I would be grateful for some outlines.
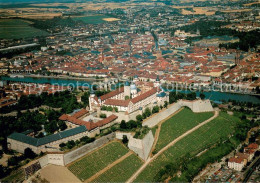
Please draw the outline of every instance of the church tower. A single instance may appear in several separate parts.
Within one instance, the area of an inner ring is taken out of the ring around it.
[[[158,74],[155,82],[154,85],[154,87],[156,87],[160,86],[160,80]]]
[[[89,102],[89,107],[92,112],[93,108],[94,102],[95,98],[94,100],[95,94],[96,93],[92,90],[90,91]]]
[[[127,80],[124,84],[124,94],[125,98],[127,95],[130,99],[131,92],[130,88],[130,84]]]

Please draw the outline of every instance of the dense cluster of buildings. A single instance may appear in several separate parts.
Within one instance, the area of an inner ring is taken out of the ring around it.
[[[248,162],[251,162],[256,153],[259,149],[259,145],[255,143],[251,143],[253,144],[249,144],[246,148],[245,146],[244,151],[243,153],[236,153],[236,155],[228,160],[228,167],[235,170],[240,171],[246,166]]]
[[[187,42],[187,38],[195,38],[200,36],[201,29],[194,32],[182,31],[181,27],[191,25],[201,19],[207,18],[208,21],[212,20],[222,22],[229,20],[230,24],[221,27],[245,32],[259,29],[259,23],[256,17],[259,17],[259,11],[256,7],[237,6],[227,3],[222,4],[206,2],[211,5],[205,8],[213,12],[209,15],[201,13],[196,16],[187,16],[175,12],[179,9],[181,13],[183,8],[176,6],[176,9],[161,4],[158,8],[152,3],[146,7],[146,11],[142,11],[144,6],[122,9],[118,15],[116,10],[103,8],[105,9],[95,11],[95,13],[104,13],[114,15],[120,18],[120,21],[97,24],[80,25],[77,27],[67,27],[58,34],[49,35],[46,39],[46,45],[41,47],[41,50],[24,53],[10,59],[3,58],[0,62],[1,67],[0,72],[4,74],[17,71],[25,73],[87,77],[121,77],[128,79],[136,75],[144,80],[155,80],[158,74],[162,82],[188,84],[207,86],[214,84],[214,78],[219,77],[223,81],[232,85],[242,87],[246,87],[252,90],[258,86],[259,80],[252,80],[252,78],[259,77],[259,60],[260,56],[256,49],[251,49],[247,52],[239,50],[231,49],[219,48],[219,45],[225,43],[237,43],[240,38],[229,36],[213,36],[204,38],[198,41]],[[7,44],[5,40],[1,40],[3,45]],[[22,39],[20,44],[25,44]],[[234,69],[230,70],[233,65]]]

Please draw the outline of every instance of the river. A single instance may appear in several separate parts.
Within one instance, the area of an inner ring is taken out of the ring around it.
[[[92,82],[79,80],[67,79],[46,78],[24,77],[22,78],[17,77],[13,78],[9,77],[1,77],[1,80],[19,82],[34,83],[38,83],[42,84],[46,83],[60,85],[67,86],[65,85],[76,86],[90,86]],[[209,92],[204,92],[206,99],[209,99],[213,101],[223,101],[234,100],[240,102],[251,102],[255,104],[260,104],[260,97],[247,94],[228,93],[224,92],[214,91],[207,91]],[[187,93],[187,91],[178,91],[183,93]],[[200,92],[196,92],[197,96],[199,96]]]

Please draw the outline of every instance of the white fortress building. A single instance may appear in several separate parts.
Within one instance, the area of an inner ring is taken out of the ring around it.
[[[148,82],[142,82],[137,79],[136,75],[132,83],[130,83],[127,81],[125,82],[123,87],[121,87],[102,96],[97,97],[92,90],[89,100],[90,111],[101,111],[103,106],[108,107],[117,108],[117,112],[113,111],[113,115],[119,115],[123,113],[125,115],[129,115],[135,112],[144,110],[147,107],[151,108],[156,105],[161,106],[159,105],[164,105],[165,101],[169,102],[169,97],[167,93],[163,91],[160,87],[160,81],[158,76],[154,83]]]

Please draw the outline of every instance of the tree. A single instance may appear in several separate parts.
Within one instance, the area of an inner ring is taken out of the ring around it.
[[[13,156],[9,158],[8,161],[8,166],[15,166],[19,164],[19,158],[17,156]]]
[[[37,155],[33,152],[31,148],[26,148],[24,151],[24,157],[27,158],[32,159],[36,157]]]
[[[102,107],[101,105],[101,110],[107,110],[107,107],[103,105]]]
[[[68,128],[67,127],[67,126],[65,122],[60,120],[58,122],[59,129],[62,131],[63,131]]]
[[[140,114],[136,116],[136,120],[139,122],[141,122],[143,119],[142,114],[141,116]]]
[[[89,92],[85,92],[81,97],[81,101],[86,105],[88,106],[89,104],[89,99],[90,93]]]
[[[67,146],[68,149],[72,149],[76,144],[73,140],[69,141],[68,141],[66,146]]]
[[[123,135],[122,143],[123,142],[125,144],[129,143],[128,142],[128,139],[126,135]]]
[[[115,112],[118,112],[118,107],[115,107],[113,108]]]
[[[127,126],[125,120],[122,120],[120,126],[121,129],[127,129]]]
[[[129,100],[131,98],[129,96],[125,96],[125,100]]]
[[[194,92],[190,92],[192,93],[187,94],[187,100],[195,100],[196,98],[196,93]]]
[[[107,109],[107,111],[113,111],[113,107],[112,106],[108,106]]]
[[[136,121],[132,120],[131,120],[129,121],[128,121],[127,125],[126,123],[127,129],[132,129],[137,127],[137,125]]]
[[[143,113],[142,116],[143,119],[147,119],[145,118],[147,117],[145,113]]]
[[[167,108],[168,104],[168,102],[166,100],[164,103],[164,107]]]
[[[145,112],[145,116],[148,117],[151,115],[151,111],[150,108],[146,108],[144,114]]]
[[[202,100],[205,99],[205,94],[204,93],[200,93],[200,97]]]
[[[158,107],[157,105],[153,107],[152,111],[153,115],[154,113],[158,113],[159,111],[159,105]]]
[[[59,147],[62,148],[66,146],[66,144],[65,143],[61,143],[60,145],[59,143]]]
[[[51,134],[55,132],[59,129],[57,125],[57,122],[55,121],[51,121],[51,122],[47,124],[44,126],[45,130],[47,133],[51,133]]]
[[[6,175],[5,170],[5,169],[1,164],[0,167],[0,179],[4,177],[5,177],[5,173]]]
[[[100,116],[100,118],[106,118],[107,117],[106,114],[101,113]]]

